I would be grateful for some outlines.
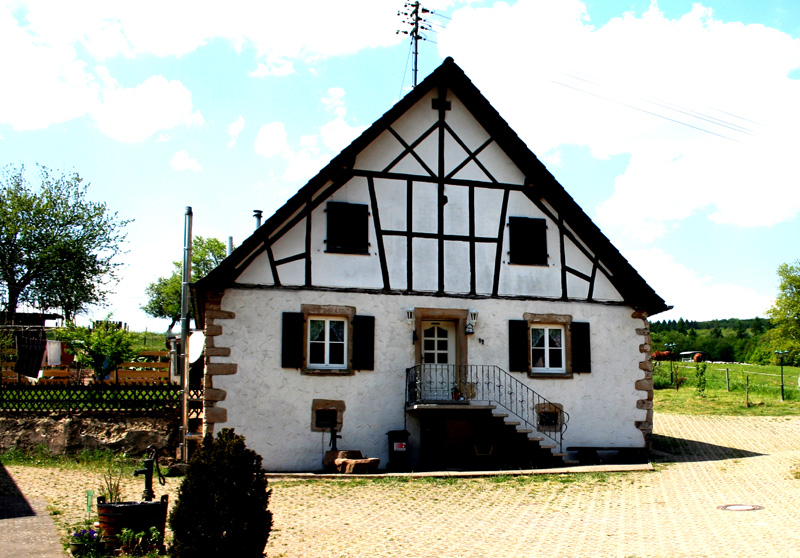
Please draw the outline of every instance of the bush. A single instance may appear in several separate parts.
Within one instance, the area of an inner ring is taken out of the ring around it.
[[[236,435],[233,429],[222,429],[215,439],[209,434],[204,439],[201,446],[190,459],[186,476],[178,490],[178,500],[169,517],[169,523],[173,533],[173,540],[169,555],[180,558],[193,558],[199,556],[234,556],[238,558],[263,557],[272,524],[272,515],[268,508],[270,493],[265,473],[262,468],[262,456],[246,447],[244,437]]]
[[[702,363],[698,362],[694,364],[696,369],[695,375],[696,379],[696,390],[697,394],[701,397],[705,397],[706,385],[706,375],[707,363]]]

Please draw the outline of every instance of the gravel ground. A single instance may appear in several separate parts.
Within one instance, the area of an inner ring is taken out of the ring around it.
[[[624,557],[683,558],[743,556],[800,557],[800,483],[795,474],[800,463],[800,417],[694,417],[656,414],[656,454],[661,462],[654,472],[605,473],[466,479],[353,479],[328,481],[272,480],[274,527],[266,550],[270,558],[393,557],[519,557],[545,554],[550,557]],[[85,510],[85,489],[99,489],[102,477],[70,471],[11,466],[6,468],[27,497],[43,497],[58,514],[54,517],[61,526],[80,520]],[[126,497],[137,499],[142,487],[141,478],[123,480]],[[168,479],[166,487],[157,487],[156,494],[169,493],[173,502],[180,479]],[[757,505],[763,508],[755,511],[724,511],[718,507],[731,504]]]

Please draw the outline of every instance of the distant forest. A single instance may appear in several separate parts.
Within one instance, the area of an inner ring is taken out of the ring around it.
[[[674,353],[689,351],[701,351],[706,353],[706,360],[730,362],[744,362],[756,364],[778,364],[781,357],[774,352],[778,349],[785,349],[785,343],[775,333],[774,326],[769,319],[756,317],[751,319],[722,319],[707,321],[680,320],[650,321],[651,338],[653,350],[670,350]],[[800,366],[800,353],[790,349],[783,357],[784,364],[789,365]]]

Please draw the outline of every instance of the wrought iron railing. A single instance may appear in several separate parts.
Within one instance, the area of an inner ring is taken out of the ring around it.
[[[422,364],[407,369],[406,396],[407,405],[424,404],[455,404],[481,401],[501,409],[520,422],[522,427],[536,431],[556,443],[560,451],[563,451],[563,436],[567,429],[569,415],[557,405],[552,403],[506,371],[495,365],[442,365]]]

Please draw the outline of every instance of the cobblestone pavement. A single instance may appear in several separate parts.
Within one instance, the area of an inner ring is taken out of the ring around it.
[[[515,480],[493,479],[430,481],[419,479],[406,483],[373,481],[338,483],[274,482],[271,504],[276,519],[267,552],[271,558],[392,557],[636,557],[683,558],[744,556],[800,557],[800,480],[793,478],[793,470],[800,465],[800,418],[692,417],[656,414],[656,448],[663,463],[653,472],[557,477],[528,477]],[[717,507],[731,504],[750,504],[764,507],[757,511],[723,511]]]
[[[275,522],[266,553],[270,558],[419,557],[453,558],[546,557],[692,558],[741,556],[800,557],[800,480],[793,477],[800,464],[800,417],[693,417],[656,414],[655,426],[656,471],[462,479],[348,479],[340,481],[273,481],[270,506]],[[58,541],[43,500],[68,510],[85,504],[85,495],[74,487],[90,487],[93,480],[80,481],[61,471],[9,466],[7,472],[37,512],[38,524],[25,524],[26,518],[0,519],[0,558],[33,557],[54,558],[60,554],[46,554]],[[42,542],[36,549],[16,554],[12,542],[29,539]],[[744,503],[763,507],[756,511],[722,511],[719,506]],[[177,483],[170,481],[166,488],[172,503]]]
[[[41,498],[6,497],[0,496],[0,558],[62,558],[64,554],[55,526],[47,511],[47,503]]]

